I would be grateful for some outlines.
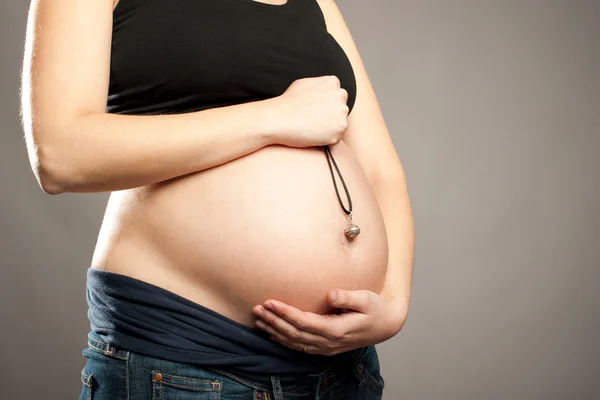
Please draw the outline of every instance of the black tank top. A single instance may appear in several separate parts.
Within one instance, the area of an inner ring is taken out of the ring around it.
[[[327,30],[325,19],[316,0],[290,0],[281,6],[250,0],[120,0],[113,13],[113,30],[107,112],[125,114],[169,114],[189,112],[270,98],[282,94],[295,79],[335,74],[348,92],[347,106],[352,110],[356,95],[355,76],[350,62],[341,46]]]

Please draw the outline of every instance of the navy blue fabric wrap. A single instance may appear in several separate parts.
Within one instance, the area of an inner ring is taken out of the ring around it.
[[[288,348],[271,339],[265,331],[246,326],[210,309],[158,286],[124,275],[89,267],[87,274],[86,296],[89,308],[88,315],[91,329],[99,334],[106,341],[117,347],[148,356],[206,367],[230,369],[239,373],[254,374],[314,373],[321,371],[331,364],[352,360],[352,351],[332,356],[305,353]]]

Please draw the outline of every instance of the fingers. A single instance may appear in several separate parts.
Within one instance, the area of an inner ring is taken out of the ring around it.
[[[363,313],[368,313],[370,305],[372,301],[372,297],[370,297],[376,293],[368,290],[345,290],[337,289],[330,292],[337,292],[337,296],[335,300],[333,300],[330,293],[329,300],[334,307],[343,308],[354,310]]]
[[[312,345],[308,345],[308,342],[293,341],[282,333],[275,329],[267,323],[257,319],[256,326],[263,330],[271,335],[271,339],[273,339],[281,344],[293,349],[300,351],[304,351],[304,343],[307,343],[306,350],[305,352],[309,352],[309,348],[313,347]]]
[[[255,312],[259,317],[261,319],[265,321],[269,328],[275,329],[279,334],[284,336],[288,342],[317,343],[324,338],[320,335],[307,331],[298,328],[287,320],[280,316],[260,306],[255,307]],[[270,330],[268,332],[277,337]],[[262,321],[256,320],[257,324]],[[262,329],[264,327],[258,326]]]
[[[274,300],[270,300],[264,303],[264,307],[268,310],[286,320],[298,330],[314,333],[323,336],[327,331],[327,319],[321,315],[309,312],[302,311],[295,307]]]

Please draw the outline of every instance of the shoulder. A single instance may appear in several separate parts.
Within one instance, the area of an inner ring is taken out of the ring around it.
[[[324,7],[330,7],[331,5],[335,3],[334,0],[314,0],[319,6],[323,8]]]
[[[320,8],[324,18],[327,28],[329,32],[334,34],[342,32],[347,29],[345,21],[341,11],[334,0],[314,0]]]

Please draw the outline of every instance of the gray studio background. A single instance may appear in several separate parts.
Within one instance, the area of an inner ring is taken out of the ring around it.
[[[575,0],[428,0],[337,0],[365,62],[398,151],[406,169],[416,222],[417,244],[411,311],[406,326],[398,336],[378,346],[388,400],[600,399],[599,305],[600,229],[600,1]],[[2,399],[77,399],[88,324],[85,299],[85,280],[108,194],[44,194],[30,170],[18,114],[18,92],[28,0],[1,0],[0,5],[0,267],[0,372],[3,379]]]

